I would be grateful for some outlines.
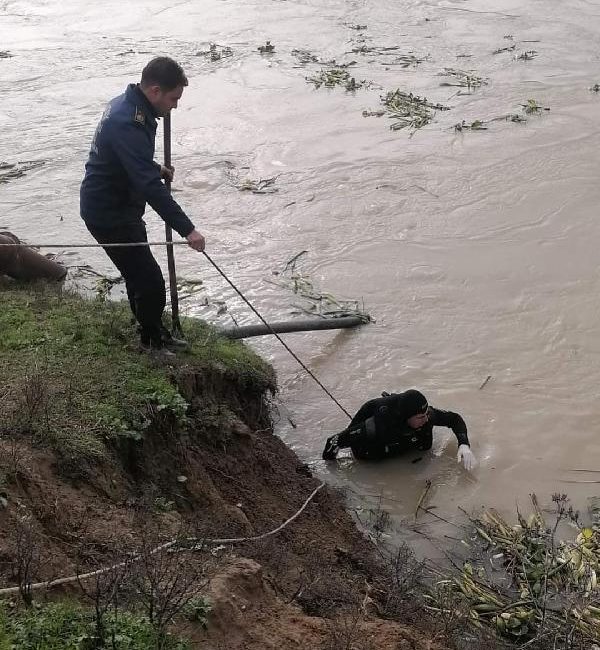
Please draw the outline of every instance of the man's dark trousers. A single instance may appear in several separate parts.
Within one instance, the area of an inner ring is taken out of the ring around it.
[[[142,344],[162,347],[162,316],[166,303],[165,282],[160,268],[147,245],[135,247],[104,247],[105,251],[124,279],[131,309],[141,327],[141,338]],[[99,244],[115,243],[148,242],[145,224],[139,223],[105,229],[87,225],[89,231]]]

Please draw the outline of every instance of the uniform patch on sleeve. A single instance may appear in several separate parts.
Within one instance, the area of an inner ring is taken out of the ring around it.
[[[135,122],[141,124],[145,124],[145,116],[142,110],[137,107],[136,108],[136,109],[134,117]]]

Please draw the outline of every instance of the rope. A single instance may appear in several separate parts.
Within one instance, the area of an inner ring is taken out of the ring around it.
[[[207,253],[203,251],[204,255],[217,271],[224,278],[240,297],[258,317],[267,328],[271,334],[275,336],[280,343],[297,362],[330,398],[348,418],[352,419],[351,415],[306,365],[302,361],[273,329],[263,317]],[[0,247],[8,247],[23,246],[35,248],[71,248],[126,247],[161,246],[184,245],[188,242],[180,239],[179,241],[143,242],[125,243],[93,244],[89,243],[83,244],[35,244],[7,243],[0,243]]]
[[[188,245],[188,241],[183,240],[177,241],[140,242],[110,243],[101,244],[97,243],[67,244],[55,243],[57,244],[36,244],[14,243],[0,243],[0,247],[16,247],[39,248],[102,248],[109,247],[113,248],[120,247],[134,247],[163,246]]]
[[[203,544],[229,544],[260,540],[279,532],[291,523],[302,513],[313,498],[326,484],[321,483],[309,496],[298,511],[277,528],[257,536],[238,538],[208,539],[191,538],[184,541],[195,546],[189,547],[175,548],[174,553],[188,550],[200,550]],[[75,582],[79,582],[123,567],[141,560],[141,556],[137,555],[132,558],[131,562],[125,561],[84,574],[80,574],[39,583],[33,583],[25,587],[31,591],[44,588],[49,589],[58,586]],[[151,550],[149,555],[153,555],[182,543],[182,540],[174,539]],[[10,587],[0,589],[0,596],[19,594],[22,587]]]
[[[323,390],[348,418],[352,419],[351,415],[322,383],[316,376],[301,360],[272,328],[257,310],[246,298],[242,293],[205,251],[203,253],[208,260],[220,274],[230,285],[242,299],[258,317],[268,329],[278,340],[289,353]]]
[[[340,409],[347,417],[351,419],[351,415],[306,365],[291,349],[273,329],[258,311],[249,301],[207,253],[203,251],[204,255],[217,271],[224,278],[240,297],[257,316],[267,328],[271,334],[275,336],[279,342]],[[164,246],[183,245],[188,243],[185,241],[182,240],[178,241],[145,242],[96,244],[35,244],[7,243],[0,243],[0,247],[15,247],[24,246],[34,248],[70,248],[125,247]]]

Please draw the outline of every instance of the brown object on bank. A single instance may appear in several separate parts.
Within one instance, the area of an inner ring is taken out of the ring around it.
[[[23,244],[15,246],[0,246],[0,275],[4,274],[19,280],[29,280],[46,279],[58,281],[63,280],[67,273],[66,267],[48,258]],[[0,234],[0,244],[21,244],[20,240],[13,234],[3,230]]]

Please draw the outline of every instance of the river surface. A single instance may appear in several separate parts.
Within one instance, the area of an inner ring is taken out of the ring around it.
[[[91,241],[78,216],[78,190],[92,134],[105,102],[135,80],[151,55],[169,54],[181,62],[191,81],[172,120],[176,197],[208,239],[208,251],[264,315],[273,321],[290,317],[292,294],[268,282],[298,251],[307,250],[302,269],[322,289],[340,297],[360,298],[376,322],[352,332],[291,334],[284,338],[350,412],[381,392],[419,387],[436,407],[458,411],[465,417],[480,467],[470,476],[456,464],[456,441],[449,430],[437,431],[433,452],[414,464],[411,458],[366,465],[343,454],[335,464],[319,460],[325,438],[346,425],[347,418],[273,338],[250,343],[278,368],[282,404],[277,432],[320,477],[360,494],[379,495],[395,519],[411,518],[427,478],[433,482],[428,501],[445,518],[485,503],[510,513],[534,491],[547,504],[553,492],[567,492],[578,507],[600,490],[600,473],[577,473],[573,469],[600,470],[600,340],[599,207],[600,95],[588,89],[600,80],[600,3],[581,0],[226,0],[166,1],[0,0],[0,49],[14,55],[0,60],[0,161],[45,160],[46,164],[0,187],[0,225],[32,243]],[[201,255],[179,248],[177,263],[181,277],[204,280],[205,290],[184,301],[185,312],[223,324],[255,322],[253,316]],[[389,117],[363,117],[362,111],[379,109],[379,95],[399,87],[452,107],[417,132],[389,130]],[[377,84],[352,93],[340,88],[316,89],[304,79],[321,68],[317,63],[300,65],[292,49],[307,49],[320,58],[358,62],[351,75]],[[519,113],[529,98],[550,109],[519,123],[496,120],[484,131],[455,131],[453,124]],[[489,83],[472,90],[441,86],[444,67],[474,70]],[[64,256],[70,264],[90,264],[101,273],[116,274],[101,251],[87,248]],[[234,188],[235,179],[276,177],[276,194],[254,194]],[[231,48],[232,54],[214,62],[202,54],[212,42]],[[426,60],[405,69],[389,62],[406,52]],[[402,48],[390,53],[348,53],[360,45]],[[162,239],[163,223],[151,212],[147,219],[153,239]],[[256,49],[269,38],[276,52],[263,57]],[[537,51],[531,61],[514,58],[528,49]],[[226,300],[228,313],[217,314],[219,300]]]

